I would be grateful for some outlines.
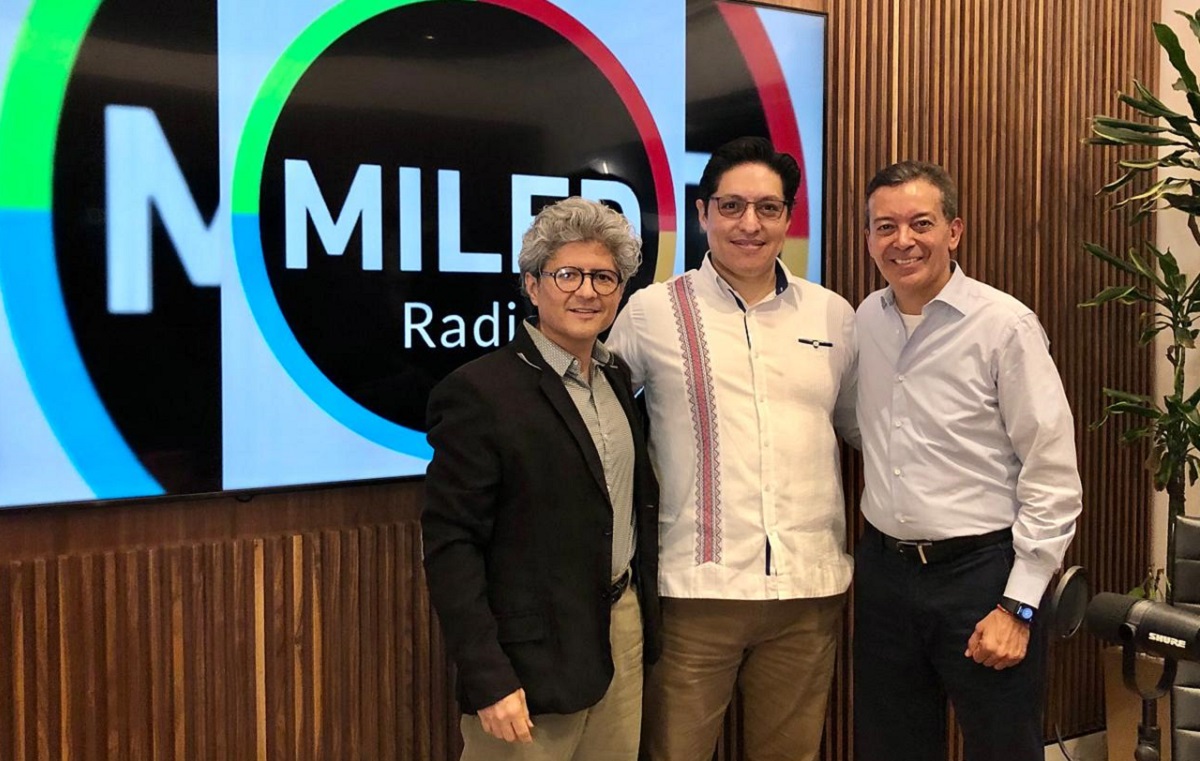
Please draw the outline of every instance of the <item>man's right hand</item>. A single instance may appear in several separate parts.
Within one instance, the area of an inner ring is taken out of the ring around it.
[[[519,742],[528,743],[532,742],[530,731],[534,725],[529,714],[523,689],[519,689],[489,707],[479,710],[478,715],[485,733],[508,742]]]

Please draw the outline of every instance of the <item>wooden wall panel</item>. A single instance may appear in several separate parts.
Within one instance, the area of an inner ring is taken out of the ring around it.
[[[420,576],[419,482],[261,495],[244,502],[231,497],[2,512],[0,524],[0,759],[390,759],[446,761],[457,758],[460,744],[448,665]],[[1101,385],[1150,390],[1152,356],[1133,348],[1137,325],[1128,310],[1081,311],[1074,307],[1109,280],[1079,249],[1085,239],[1123,248],[1149,230],[1129,231],[1091,195],[1111,174],[1112,154],[1082,145],[1088,115],[1116,110],[1114,93],[1135,77],[1156,82],[1156,52],[1148,29],[1159,3],[1142,0],[780,0],[776,5],[828,11],[825,230],[827,283],[855,303],[881,284],[862,244],[863,188],[874,170],[903,157],[938,161],[959,179],[967,231],[959,259],[969,273],[1018,296],[1037,311],[1046,328],[1079,424],[1078,442],[1086,494],[1085,514],[1068,561],[1088,566],[1098,589],[1121,590],[1133,585],[1148,562],[1149,499],[1140,451],[1117,444],[1118,426],[1091,433],[1086,424],[1099,416]],[[1067,735],[1094,730],[1102,721],[1095,641],[1085,637],[1053,647],[1046,717]],[[849,622],[827,724],[824,760],[851,759]],[[715,757],[724,761],[742,758],[736,702]],[[861,467],[847,458],[847,495],[861,492]],[[951,758],[962,758],[953,737]]]
[[[0,643],[0,757],[14,761],[86,759],[389,759],[438,759],[456,757],[461,748],[445,658],[421,580],[417,525],[410,510],[401,522],[280,535],[13,561],[0,565],[0,598],[3,608]]]
[[[862,236],[863,192],[873,171],[900,159],[921,159],[943,164],[957,180],[966,232],[957,258],[969,274],[1015,295],[1037,312],[1047,332],[1075,414],[1086,509],[1067,562],[1087,566],[1097,589],[1124,591],[1140,580],[1148,563],[1150,496],[1142,449],[1117,443],[1122,423],[1091,432],[1087,425],[1100,417],[1102,385],[1147,392],[1152,389],[1152,355],[1136,346],[1136,315],[1126,309],[1080,310],[1075,306],[1111,282],[1109,273],[1081,252],[1083,241],[1100,241],[1119,251],[1152,231],[1145,226],[1133,231],[1091,194],[1113,176],[1114,153],[1084,145],[1089,115],[1119,112],[1115,91],[1131,87],[1132,78],[1157,82],[1157,53],[1149,23],[1159,15],[1159,3],[1140,0],[866,0],[830,0],[826,196],[828,285],[856,303],[882,283],[867,256]],[[1095,639],[1085,636],[1052,646],[1047,707],[1047,732],[1057,724],[1066,736],[1102,728],[1102,688]],[[839,714],[853,704],[835,701],[827,731],[826,759],[841,759],[849,736]]]

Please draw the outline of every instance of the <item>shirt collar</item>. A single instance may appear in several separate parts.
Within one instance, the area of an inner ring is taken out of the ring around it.
[[[970,280],[958,263],[951,261],[951,278],[941,290],[929,303],[942,302],[964,315],[968,313],[971,303]],[[892,286],[887,286],[881,295],[881,302],[884,310],[895,305],[895,296]]]
[[[548,365],[560,376],[565,376],[570,373],[581,375],[578,359],[572,354],[545,336],[536,325],[536,319],[531,317],[524,321],[524,325],[539,352]],[[607,366],[611,364],[613,356],[611,352],[598,338],[594,343],[591,357],[597,365]]]
[[[723,293],[730,295],[744,308],[742,300],[735,290],[717,271],[711,260],[711,251],[707,251],[700,267],[701,272],[710,278]],[[784,293],[790,286],[790,272],[783,263],[781,259],[777,257],[775,261],[775,285],[774,296],[778,296]]]

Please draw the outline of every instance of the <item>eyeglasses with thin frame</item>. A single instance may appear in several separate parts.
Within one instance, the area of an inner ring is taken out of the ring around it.
[[[560,290],[567,293],[573,293],[581,288],[585,278],[590,278],[592,282],[592,288],[597,294],[603,296],[612,294],[618,289],[622,282],[622,278],[618,272],[606,269],[585,271],[573,266],[565,266],[552,271],[541,271],[540,275],[549,276]]]
[[[773,220],[781,218],[789,206],[782,199],[764,199],[757,201],[749,201],[738,196],[710,196],[710,200],[715,201],[718,213],[724,217],[734,219],[741,218],[749,206],[754,206],[756,214],[760,219]]]

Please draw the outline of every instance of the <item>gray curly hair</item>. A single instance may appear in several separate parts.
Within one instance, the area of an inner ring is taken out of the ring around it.
[[[641,241],[626,218],[621,214],[603,204],[578,197],[570,197],[546,207],[538,214],[523,238],[518,260],[521,293],[527,295],[525,287],[525,275],[530,274],[537,278],[546,264],[561,247],[572,242],[593,241],[600,243],[611,253],[623,283],[628,282],[637,271],[642,260]]]

